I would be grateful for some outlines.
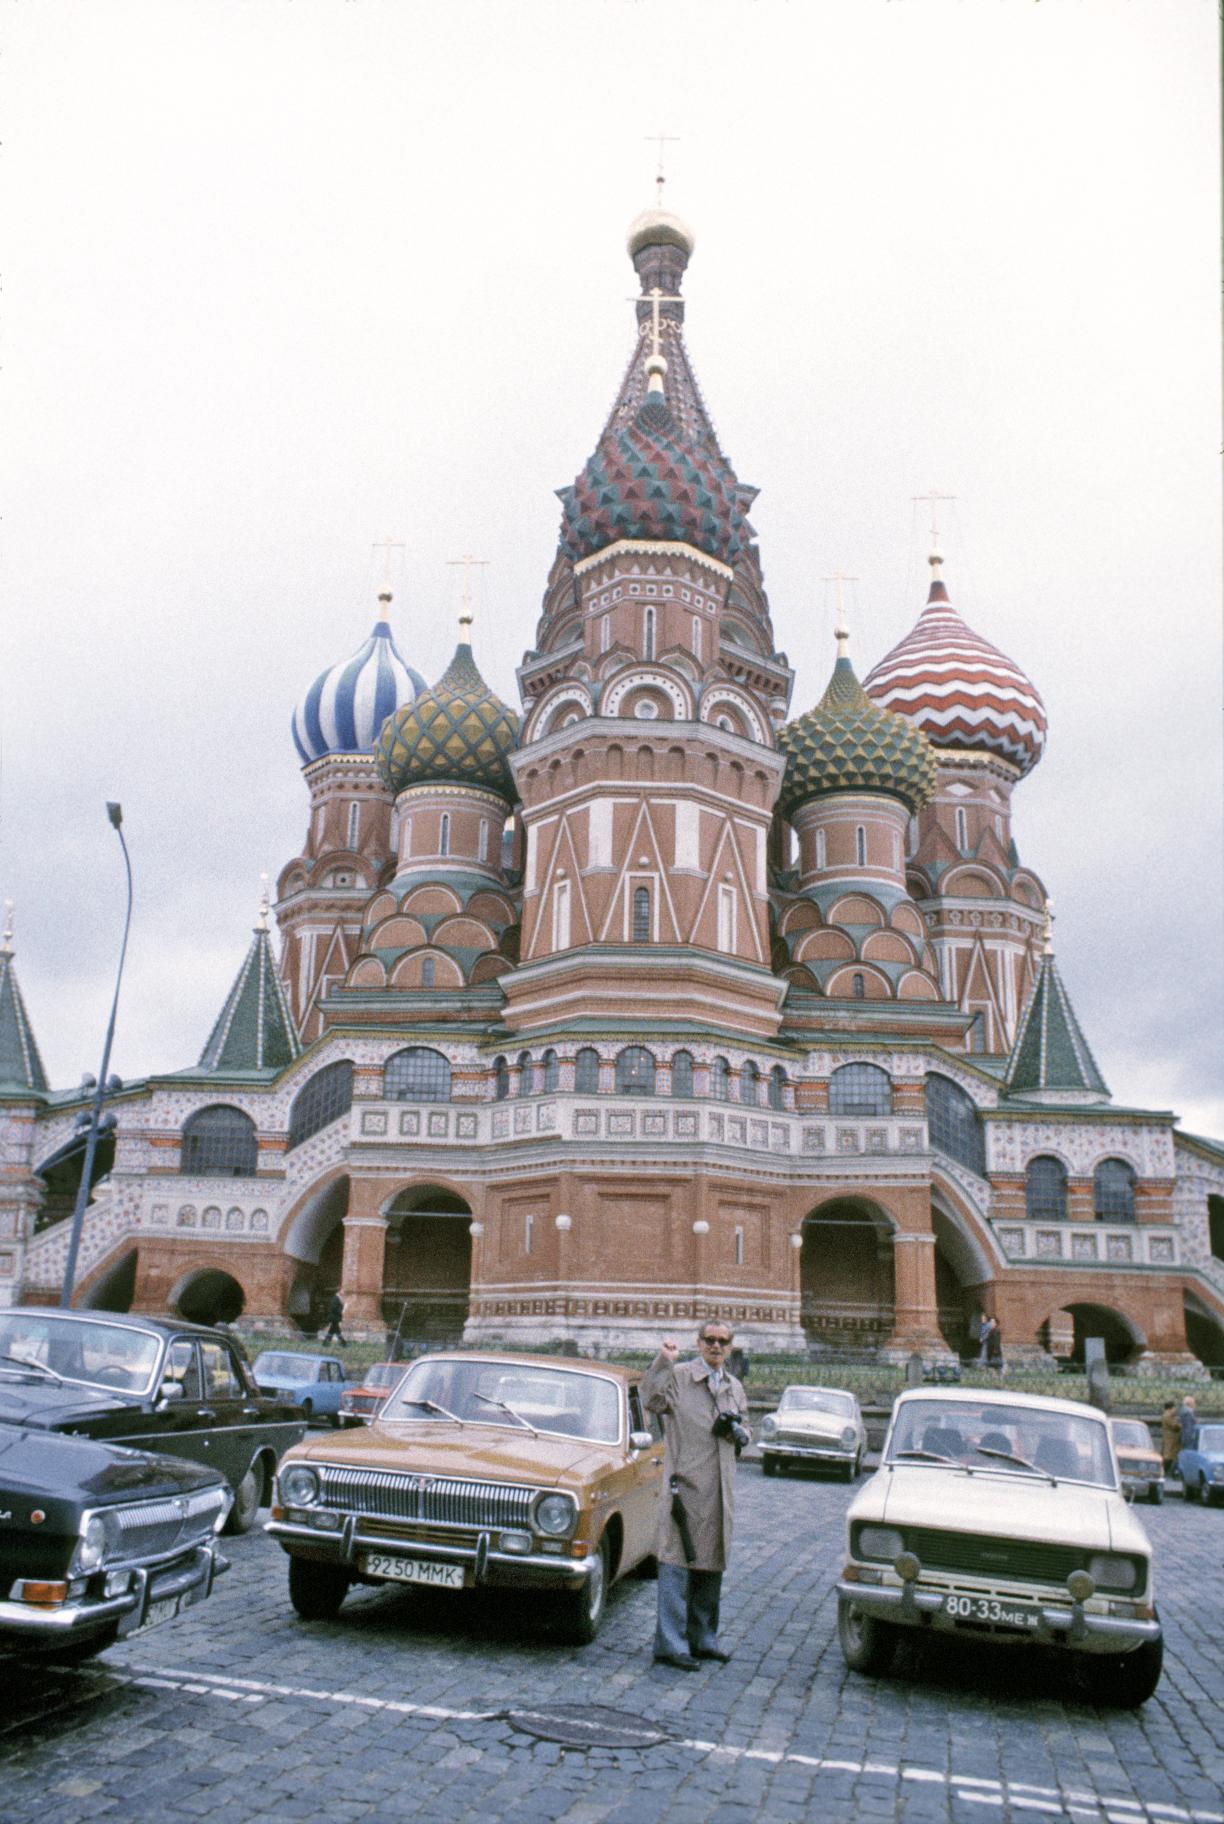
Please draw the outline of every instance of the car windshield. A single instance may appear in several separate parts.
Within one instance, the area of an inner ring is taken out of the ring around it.
[[[1224,1452],[1224,1425],[1214,1424],[1200,1427],[1197,1449],[1204,1452]]]
[[[612,1443],[619,1441],[621,1430],[620,1398],[617,1383],[603,1377],[572,1371],[465,1358],[433,1358],[414,1363],[382,1409],[382,1421],[427,1421],[450,1417],[466,1423],[502,1426],[522,1432],[525,1427],[539,1432]]]
[[[253,1365],[256,1379],[299,1381],[307,1381],[317,1378],[318,1363],[314,1359],[291,1354],[266,1351],[258,1355]]]
[[[1017,1474],[1034,1474],[1116,1488],[1105,1421],[1064,1411],[1020,1404],[979,1403],[967,1398],[963,1400],[914,1400],[898,1403],[884,1460],[893,1465],[948,1465],[980,1471],[989,1468]]]
[[[844,1392],[821,1388],[797,1386],[785,1389],[779,1404],[779,1411],[789,1412],[802,1411],[824,1412],[841,1416],[852,1416],[854,1408],[854,1396]]]
[[[366,1370],[363,1379],[363,1385],[368,1388],[385,1389],[393,1387],[406,1370],[403,1364],[386,1363],[388,1364],[375,1364]]]
[[[62,1380],[131,1393],[148,1393],[161,1349],[161,1339],[152,1333],[99,1320],[88,1320],[48,1313],[0,1312],[0,1356],[9,1357],[8,1368],[15,1362],[29,1363],[33,1369],[46,1368]]]
[[[1136,1420],[1119,1420],[1113,1422],[1112,1427],[1115,1444],[1122,1449],[1143,1451],[1155,1455],[1150,1433],[1146,1425]]]

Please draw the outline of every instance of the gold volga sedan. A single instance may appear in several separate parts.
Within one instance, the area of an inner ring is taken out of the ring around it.
[[[281,1459],[268,1529],[289,1555],[289,1595],[295,1609],[305,1620],[334,1617],[352,1584],[404,1584],[440,1589],[534,1589],[551,1593],[561,1629],[576,1644],[595,1639],[611,1582],[652,1562],[663,1487],[663,1445],[642,1411],[634,1375],[613,1366],[498,1353],[424,1356],[413,1364],[374,1421],[359,1431],[309,1438]]]

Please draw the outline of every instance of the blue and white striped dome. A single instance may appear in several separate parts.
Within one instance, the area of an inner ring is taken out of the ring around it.
[[[297,705],[292,718],[293,739],[304,766],[329,754],[370,752],[387,717],[415,700],[425,687],[424,679],[403,660],[395,645],[389,624],[381,618],[357,653],[320,674]],[[386,605],[391,597],[383,595],[379,601]]]

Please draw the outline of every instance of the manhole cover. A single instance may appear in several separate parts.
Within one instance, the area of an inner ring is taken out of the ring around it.
[[[636,1715],[600,1706],[551,1704],[535,1708],[512,1708],[505,1712],[506,1719],[514,1729],[537,1738],[570,1747],[644,1749],[659,1745],[669,1739],[666,1732]]]

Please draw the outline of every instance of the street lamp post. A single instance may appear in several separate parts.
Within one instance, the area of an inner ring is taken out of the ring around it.
[[[119,837],[126,871],[127,898],[123,935],[114,992],[101,1063],[91,1108],[82,1173],[74,1208],[60,1299],[60,1307],[70,1307],[84,1216],[89,1199],[93,1167],[98,1143],[102,1106],[108,1087],[108,1070],[132,911],[132,875],[129,855],[122,829],[122,809],[118,803],[107,803],[108,819]]]

